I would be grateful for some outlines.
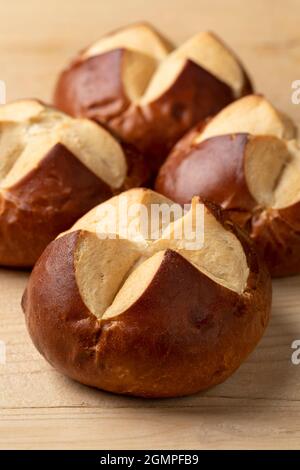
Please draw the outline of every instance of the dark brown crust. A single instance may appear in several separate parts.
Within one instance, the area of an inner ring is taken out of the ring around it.
[[[300,203],[278,210],[270,208],[266,209],[259,206],[250,193],[246,181],[244,171],[245,148],[248,138],[247,134],[238,134],[213,137],[197,144],[192,143],[194,132],[177,144],[160,171],[155,184],[155,189],[162,194],[179,203],[189,203],[194,194],[221,205],[226,211],[228,216],[236,223],[247,230],[250,236],[254,241],[260,254],[265,260],[272,277],[278,277],[299,274],[300,270]]]
[[[112,319],[98,320],[90,313],[80,297],[74,273],[74,252],[83,232],[73,232],[51,243],[40,258],[33,271],[23,298],[23,307],[29,332],[36,347],[53,366],[70,377],[82,383],[112,392],[147,397],[168,397],[186,395],[205,389],[223,381],[235,371],[259,341],[267,325],[270,311],[271,288],[270,278],[244,235],[238,234],[242,238],[251,272],[249,276],[247,289],[241,296],[217,284],[199,271],[178,254],[171,250],[167,251],[159,270],[142,296],[124,313]],[[176,285],[176,297],[173,291]]]
[[[108,186],[86,167],[65,147],[61,144],[56,144],[33,170],[12,187],[2,192],[0,200],[0,265],[23,267],[31,267],[48,244],[61,232],[72,226],[75,221],[90,209],[112,196],[112,191]]]
[[[251,232],[251,236],[256,243],[258,250],[264,258],[269,269],[273,277],[279,277],[295,275],[300,273],[300,202],[286,208],[278,210],[276,209],[265,209],[254,215],[252,219]]]
[[[203,68],[193,62],[188,60],[174,84],[159,98],[146,106],[138,106],[130,103],[125,93],[122,83],[122,66],[125,50],[117,49],[84,60],[76,59],[61,75],[57,84],[54,96],[54,101],[57,107],[74,116],[86,116],[95,120],[106,126],[125,141],[133,144],[146,156],[154,173],[158,169],[172,147],[183,134],[198,122],[217,112],[234,100],[231,88]],[[244,71],[245,83],[241,96],[252,92],[251,82]]]

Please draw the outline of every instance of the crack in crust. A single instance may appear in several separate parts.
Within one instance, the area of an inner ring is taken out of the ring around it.
[[[173,211],[173,203],[149,190],[134,189],[104,203],[79,220],[69,232],[81,230],[80,242],[77,247],[75,257],[75,266],[77,282],[84,302],[97,317],[105,317],[115,315],[123,311],[139,297],[151,281],[162,261],[167,249],[175,251],[216,282],[240,294],[244,291],[250,273],[242,246],[230,230],[225,230],[215,215],[215,209],[210,206],[205,207],[203,226],[196,227],[196,214],[200,203],[199,198],[194,198],[189,212],[183,216],[174,214],[175,220],[160,220],[159,234],[158,238],[151,239],[142,232],[143,218],[144,212],[139,212],[128,220],[128,226],[134,225],[137,233],[111,232],[111,221],[124,215],[120,207],[120,200],[134,206],[140,204],[147,209],[148,231],[151,225],[152,209],[154,204],[166,205]],[[194,248],[197,237],[202,229],[204,239],[202,248]],[[181,237],[194,236],[188,241]],[[97,226],[101,218],[101,229]],[[187,229],[192,231],[187,235]],[[117,251],[118,257],[114,256]],[[138,289],[133,287],[139,285]]]

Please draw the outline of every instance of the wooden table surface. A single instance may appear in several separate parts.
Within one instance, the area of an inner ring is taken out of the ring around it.
[[[300,338],[300,277],[275,280],[272,318],[266,334],[257,348],[234,376],[225,383],[207,392],[184,399],[149,401],[119,397],[84,387],[67,379],[51,368],[35,350],[28,337],[20,307],[20,299],[29,274],[7,270],[0,270],[0,340],[6,343],[6,364],[0,366],[0,448],[68,448],[122,449],[137,448],[300,448],[300,366],[292,365],[292,342]],[[0,79],[6,82],[8,100],[23,97],[38,97],[49,101],[57,72],[76,51],[94,40],[105,32],[124,24],[142,19],[152,22],[178,43],[199,30],[207,29],[214,30],[238,52],[253,77],[256,88],[299,122],[300,107],[291,103],[291,82],[300,78],[300,2],[296,0],[183,0],[109,0],[52,0],[48,3],[37,0],[0,0]]]

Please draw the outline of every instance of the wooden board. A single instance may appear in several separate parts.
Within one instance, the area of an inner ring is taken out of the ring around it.
[[[68,448],[124,449],[135,448],[300,448],[300,367],[291,363],[292,342],[300,338],[300,277],[275,281],[272,319],[265,336],[258,347],[233,377],[223,384],[205,393],[182,399],[149,401],[119,397],[87,388],[71,381],[54,371],[37,353],[28,338],[20,305],[20,299],[27,280],[27,274],[10,270],[0,270],[0,339],[6,343],[7,355],[5,365],[0,365],[0,448]],[[49,101],[57,72],[74,52],[107,31],[120,25],[142,19],[151,21],[178,43],[202,28],[214,30],[230,44],[243,59],[255,80],[256,87],[299,122],[300,106],[291,104],[291,82],[299,78],[300,52],[300,1],[252,0],[251,4],[240,0],[175,0],[161,1],[116,0],[104,1],[54,0],[50,2],[1,0],[0,55],[0,80],[6,80],[8,100],[28,96],[36,96]]]

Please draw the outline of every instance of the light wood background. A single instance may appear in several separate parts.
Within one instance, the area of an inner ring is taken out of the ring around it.
[[[265,336],[259,346],[235,375],[224,384],[202,394],[183,399],[152,401],[124,398],[90,389],[70,381],[56,372],[40,357],[31,344],[25,329],[20,306],[20,298],[27,280],[27,273],[0,270],[0,339],[7,345],[7,363],[0,366],[0,448],[90,448],[102,449],[157,448],[300,448],[300,366],[291,364],[292,341],[300,338],[300,277],[282,280],[274,282],[274,296],[272,320]],[[193,0],[52,0],[44,3],[39,0],[0,0],[0,80],[6,80],[8,99],[35,96],[49,101],[57,72],[76,51],[108,31],[126,23],[145,19],[153,23],[178,43],[201,29],[213,29],[238,52],[253,77],[257,88],[299,122],[300,106],[291,104],[291,82],[300,78],[300,0]]]

